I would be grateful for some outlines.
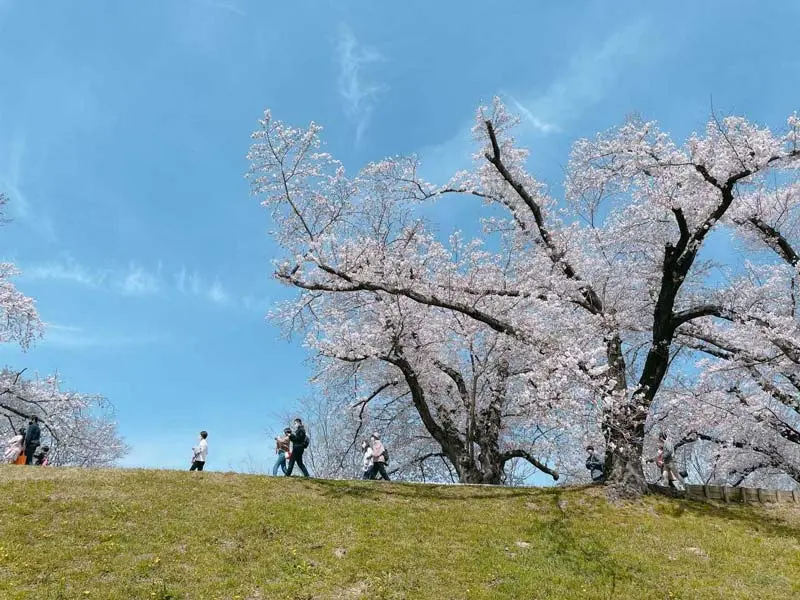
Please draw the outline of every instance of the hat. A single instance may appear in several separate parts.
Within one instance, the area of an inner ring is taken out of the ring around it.
[[[586,451],[594,451],[594,446],[590,445],[586,446]]]
[[[380,436],[378,432],[373,432],[371,436],[372,437],[377,440],[380,440]]]

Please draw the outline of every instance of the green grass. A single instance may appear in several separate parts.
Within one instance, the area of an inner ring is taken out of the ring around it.
[[[0,467],[0,599],[211,600],[362,598],[454,599],[615,598],[658,599],[757,598],[783,600],[800,597],[800,507],[779,504],[766,507],[720,506],[656,497],[619,505],[609,504],[601,489],[527,489],[413,485],[292,479],[212,473]]]

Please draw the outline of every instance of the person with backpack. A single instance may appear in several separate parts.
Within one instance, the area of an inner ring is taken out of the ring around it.
[[[361,445],[361,449],[363,454],[362,461],[362,466],[363,470],[362,477],[363,480],[371,479],[373,463],[373,456],[372,449],[367,440],[363,440]]]
[[[33,455],[40,443],[41,437],[41,432],[37,416],[32,416],[26,431],[24,447],[26,458],[25,465],[31,465],[33,460]]]
[[[388,462],[388,452],[381,441],[378,432],[374,432],[371,437],[370,444],[372,452],[372,459],[373,463],[369,479],[376,479],[379,474],[383,480],[391,481],[386,471],[386,465]]]
[[[597,454],[593,446],[590,445],[586,447],[586,451],[589,453],[585,465],[590,472],[593,483],[601,483],[605,482],[604,464],[600,457]]]
[[[303,454],[310,444],[310,440],[305,430],[305,428],[300,418],[295,418],[293,422],[293,427],[289,434],[289,439],[291,443],[291,455],[289,458],[286,471],[286,476],[291,476],[295,463],[299,467],[305,478],[310,476],[306,467],[303,461]]]
[[[202,472],[208,455],[208,446],[207,439],[208,435],[207,431],[201,431],[199,435],[199,442],[197,446],[192,448],[193,452],[192,464],[189,471],[198,471]]]
[[[289,434],[291,434],[291,428],[286,428],[284,431],[284,435],[275,438],[277,459],[273,467],[272,475],[276,477],[279,468],[285,475],[287,470],[286,466],[287,460],[291,456],[290,451],[290,443]]]

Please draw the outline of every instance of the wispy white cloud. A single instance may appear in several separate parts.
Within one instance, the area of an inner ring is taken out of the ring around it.
[[[27,142],[27,137],[23,131],[19,130],[10,136],[4,146],[0,146],[0,190],[10,199],[10,213],[38,234],[51,241],[56,237],[54,224],[51,218],[40,210],[36,211],[26,192],[26,185],[24,179],[26,158],[28,153]]]
[[[546,134],[558,131],[612,93],[625,73],[635,66],[649,63],[658,58],[664,49],[657,41],[658,37],[653,35],[655,28],[651,20],[644,18],[623,26],[607,36],[599,46],[585,46],[573,54],[565,71],[540,94],[522,100],[512,95],[510,99],[524,120],[536,131]]]
[[[640,64],[648,64],[658,59],[665,49],[657,43],[652,21],[643,19],[631,23],[611,33],[598,45],[587,45],[577,50],[569,60],[567,67],[561,75],[544,88],[544,92],[515,94],[499,92],[520,116],[529,134],[546,135],[563,132],[572,122],[612,93],[625,73]],[[417,152],[423,161],[422,174],[433,181],[447,180],[456,170],[468,168],[475,148],[471,133],[473,121],[469,120],[460,125],[453,137],[421,149]]]
[[[152,345],[163,341],[162,335],[151,333],[141,333],[133,334],[104,332],[100,334],[85,330],[84,328],[67,325],[46,324],[46,334],[40,344],[43,345],[76,350],[90,348],[117,348]]]
[[[104,286],[108,276],[108,272],[95,270],[91,270],[77,263],[72,258],[65,261],[49,263],[41,265],[35,265],[24,269],[23,273],[26,278],[38,280],[49,280],[64,281],[91,287],[98,288]]]
[[[510,95],[510,99],[520,116],[524,119],[537,130],[542,133],[545,134],[558,131],[558,127],[552,123],[544,121],[536,116],[530,109],[522,104],[514,97]]]
[[[133,296],[143,296],[156,294],[160,291],[162,286],[159,274],[160,268],[154,273],[150,272],[138,265],[131,263],[127,272],[121,280],[119,284],[119,288],[123,294]]]
[[[205,278],[195,271],[191,271],[184,267],[170,275],[164,275],[164,267],[160,261],[153,270],[132,261],[126,268],[108,269],[93,269],[80,264],[71,257],[62,261],[22,267],[22,276],[32,280],[64,282],[131,297],[162,296],[174,295],[198,299],[222,307],[244,310],[248,312],[266,311],[269,303],[269,299],[250,295],[240,296],[232,292],[217,278]]]
[[[204,280],[197,272],[190,272],[184,267],[174,275],[175,287],[180,294],[189,295],[204,299],[221,306],[228,305],[232,305],[236,303],[232,295],[217,278],[210,281]]]
[[[228,293],[224,290],[222,286],[218,280],[215,280],[209,289],[208,293],[208,297],[214,302],[218,304],[227,304],[230,300]]]
[[[63,281],[84,286],[107,290],[129,296],[141,296],[157,294],[162,288],[158,269],[154,272],[149,271],[144,267],[134,262],[130,263],[126,269],[92,269],[80,264],[73,259],[69,258],[60,262],[54,262],[28,267],[22,270],[24,277],[37,280],[44,280]]]
[[[369,65],[384,62],[385,58],[375,49],[360,43],[353,32],[348,26],[344,25],[340,29],[337,44],[337,57],[339,69],[338,90],[343,101],[346,114],[356,125],[356,144],[360,142],[369,124],[373,110],[380,95],[387,89],[385,85],[368,81],[364,72]]]
[[[217,9],[234,14],[244,17],[247,16],[245,12],[235,4],[232,2],[227,2],[215,0],[191,0],[193,3],[203,5],[213,9]]]

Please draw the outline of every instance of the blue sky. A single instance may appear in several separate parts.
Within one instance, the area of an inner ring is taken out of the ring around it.
[[[313,120],[325,125],[329,149],[351,169],[386,155],[418,152],[429,179],[441,179],[468,162],[472,150],[468,132],[475,106],[499,93],[524,116],[523,140],[532,148],[532,170],[558,190],[571,141],[617,124],[633,111],[658,120],[678,137],[702,126],[711,108],[779,127],[800,102],[800,59],[796,51],[800,3],[788,0],[760,3],[714,0],[702,2],[581,1],[549,2],[408,1],[401,3],[310,0],[280,3],[251,0],[140,0],[136,2],[0,0],[0,189],[10,197],[13,222],[4,229],[2,258],[15,261],[25,272],[18,285],[35,298],[48,328],[46,338],[26,354],[9,347],[0,349],[3,363],[45,372],[59,371],[69,388],[105,394],[116,404],[121,430],[133,448],[124,465],[185,468],[198,429],[210,430],[209,468],[242,469],[265,459],[278,416],[305,392],[309,373],[300,344],[286,342],[264,318],[272,302],[288,293],[270,280],[270,262],[277,254],[267,238],[268,220],[244,181],[249,136],[264,108],[297,126]],[[481,207],[450,203],[431,210],[443,231],[472,225]]]

